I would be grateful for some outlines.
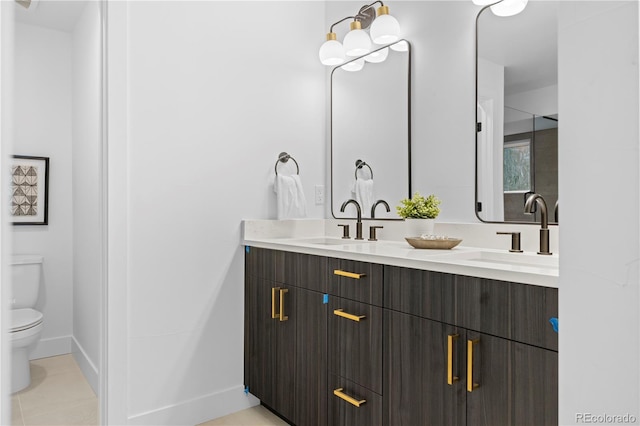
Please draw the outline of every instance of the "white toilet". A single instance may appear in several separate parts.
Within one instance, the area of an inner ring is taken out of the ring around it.
[[[41,278],[43,257],[36,255],[13,255],[11,259],[11,281],[12,289],[10,335],[12,350],[12,374],[11,393],[17,392],[29,386],[31,378],[28,352],[40,338],[43,325],[43,317],[42,313],[34,309],[38,298]]]

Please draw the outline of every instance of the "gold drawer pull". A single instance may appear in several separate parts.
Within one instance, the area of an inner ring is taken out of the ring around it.
[[[334,270],[334,275],[335,275],[356,279],[360,279],[367,276],[363,273],[356,273],[339,270],[337,269],[338,270]]]
[[[272,312],[271,311],[272,317],[270,318],[274,319],[278,318],[278,315],[276,311],[276,292],[281,289],[279,287],[275,287],[271,289],[271,294],[272,298],[271,302]]]
[[[366,402],[366,400],[357,400],[354,398],[342,392],[344,388],[338,388],[333,391],[334,395],[342,399],[359,408],[360,406]]]
[[[447,381],[448,385],[453,385],[453,383],[458,381],[459,377],[453,375],[453,351],[454,341],[458,339],[459,335],[457,334],[448,335],[447,343],[448,347],[447,370]]]
[[[280,294],[280,306],[279,321],[284,321],[288,320],[288,316],[284,315],[285,309],[285,300],[284,296],[287,292],[288,294],[288,289],[281,289],[279,290]]]
[[[473,348],[475,344],[479,343],[479,338],[474,340],[468,340],[467,345],[467,362],[468,360],[467,369],[467,391],[470,392],[479,387],[479,383],[474,383],[473,378]]]
[[[344,312],[343,309],[338,309],[334,310],[334,315],[335,315],[354,321],[358,322],[367,317],[364,315],[360,315],[360,316]]]

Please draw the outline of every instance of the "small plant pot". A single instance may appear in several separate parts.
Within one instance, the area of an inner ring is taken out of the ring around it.
[[[435,219],[424,219],[406,218],[405,221],[406,236],[411,237],[419,237],[423,235],[435,235]]]

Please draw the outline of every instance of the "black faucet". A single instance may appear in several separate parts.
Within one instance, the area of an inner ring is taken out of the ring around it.
[[[355,240],[363,240],[362,233],[362,213],[361,208],[358,202],[353,199],[349,199],[343,203],[340,209],[341,212],[344,212],[347,205],[352,203],[356,206],[357,212],[356,235]]]
[[[526,213],[533,213],[536,202],[540,206],[541,216],[540,243],[540,250],[537,254],[546,255],[550,255],[549,246],[548,212],[546,203],[544,199],[540,194],[534,193],[527,198],[524,209]]]
[[[389,212],[390,212],[390,208],[388,204],[385,200],[378,200],[372,205],[371,210],[371,218],[375,218],[375,211],[376,207],[380,204],[382,204],[386,207],[386,211]]]

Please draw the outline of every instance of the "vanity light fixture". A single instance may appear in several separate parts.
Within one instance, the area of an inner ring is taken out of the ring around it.
[[[387,44],[397,42],[400,38],[400,26],[397,20],[393,16],[389,15],[389,6],[382,5],[377,10],[378,18],[374,20],[371,26],[370,33],[373,42],[377,44]]]
[[[371,51],[372,44],[371,39],[367,33],[362,28],[361,22],[355,19],[350,25],[351,30],[345,37],[343,43],[345,52],[347,56],[358,57],[366,54]]]
[[[361,7],[357,15],[344,18],[331,25],[329,33],[327,33],[326,40],[321,47],[319,53],[320,60],[324,65],[333,66],[342,64],[350,57],[359,57],[377,49],[371,39],[377,44],[383,45],[395,42],[400,39],[400,27],[398,22],[393,16],[389,15],[389,8],[379,1],[369,4]],[[338,40],[333,26],[350,19],[352,21],[350,25],[351,29],[346,35],[342,44]],[[366,60],[372,62],[382,62],[386,57],[386,53],[379,53]],[[372,6],[380,4],[376,16],[376,11]],[[356,68],[355,63],[346,68]],[[402,46],[397,46],[394,50],[402,49]],[[370,28],[370,32],[365,31]]]
[[[364,66],[365,62],[364,58],[360,58],[351,61],[341,66],[341,68],[345,70],[345,71],[356,72],[361,70]]]
[[[387,58],[389,53],[389,49],[390,48],[386,47],[385,48],[373,51],[373,52],[364,57],[364,60],[371,63],[379,63],[384,62]]]
[[[484,6],[491,5],[491,11],[497,16],[504,17],[513,16],[523,11],[529,0],[473,0],[472,1],[475,5]]]

